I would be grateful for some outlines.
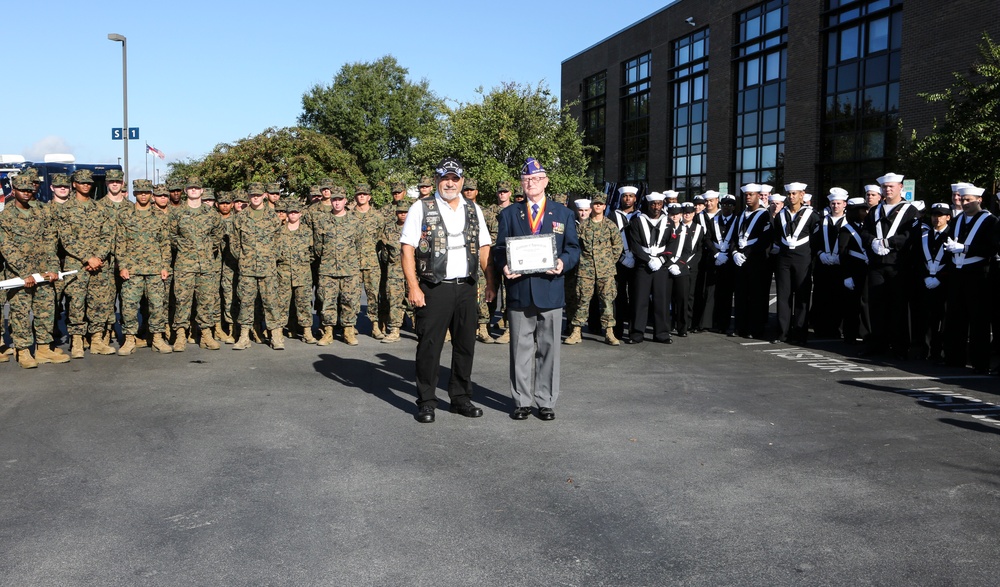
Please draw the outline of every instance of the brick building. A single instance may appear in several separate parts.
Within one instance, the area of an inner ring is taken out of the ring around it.
[[[917,94],[942,90],[952,84],[954,71],[964,71],[978,56],[977,47],[984,32],[1000,40],[1000,2],[989,0],[678,0],[562,62],[561,97],[581,124],[586,142],[599,148],[589,171],[596,182],[645,185],[651,190],[674,189],[688,196],[725,184],[729,193],[750,181],[772,183],[780,191],[784,181],[804,181],[816,195],[838,185],[854,193],[894,166],[899,124],[925,135],[944,109],[927,103]]]

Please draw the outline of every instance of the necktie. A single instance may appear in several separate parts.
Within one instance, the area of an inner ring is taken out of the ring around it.
[[[537,222],[538,212],[538,208],[539,210],[538,204],[532,204],[531,208],[532,212],[532,218],[535,222],[532,233],[538,234],[540,223]]]

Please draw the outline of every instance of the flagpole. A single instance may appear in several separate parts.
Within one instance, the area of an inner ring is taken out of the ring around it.
[[[145,154],[145,179],[149,179],[149,154],[148,149],[147,147]]]

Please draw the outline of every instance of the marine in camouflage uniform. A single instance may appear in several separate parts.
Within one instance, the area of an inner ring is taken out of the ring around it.
[[[407,189],[404,182],[395,182],[390,185],[391,199],[380,210],[384,220],[379,229],[380,235],[387,225],[394,225],[396,221],[396,210],[400,202],[408,208],[411,203],[406,196]],[[388,324],[390,319],[389,314],[389,306],[387,300],[387,287],[388,269],[386,259],[386,253],[383,249],[380,241],[376,244],[380,268],[379,299],[379,320],[381,324]]]
[[[239,280],[237,290],[239,309],[237,316],[241,329],[240,336],[232,350],[243,350],[250,347],[250,333],[254,324],[256,302],[259,296],[263,311],[265,328],[271,330],[271,345],[276,350],[284,350],[282,324],[278,323],[274,310],[276,306],[273,291],[275,287],[277,260],[277,241],[281,224],[277,214],[266,203],[266,193],[263,183],[255,182],[248,185],[249,206],[235,218],[233,237],[230,243],[232,253],[238,260]]]
[[[201,331],[201,347],[213,350],[220,348],[213,336],[212,328],[219,320],[220,306],[218,292],[217,254],[222,244],[222,223],[219,215],[214,209],[201,205],[202,185],[200,178],[191,176],[186,183],[187,203],[182,206],[174,207],[169,214],[171,243],[175,252],[174,265],[174,292],[176,303],[173,324],[175,335],[174,351],[185,351],[187,342],[187,329],[192,319],[192,304],[197,303],[195,319]]]
[[[575,344],[581,341],[581,328],[587,323],[591,300],[596,294],[600,300],[601,326],[605,333],[605,342],[615,346],[621,344],[612,332],[615,325],[614,312],[614,303],[617,293],[615,278],[617,261],[624,249],[620,232],[614,222],[605,217],[606,196],[602,193],[594,195],[591,201],[592,211],[591,218],[580,221],[577,231],[580,244],[580,260],[577,270],[576,298],[577,310],[571,320],[572,331],[564,344]]]
[[[575,316],[577,312],[579,304],[577,291],[578,277],[578,267],[574,268],[564,273],[565,277],[564,283],[565,307],[565,316],[570,317]],[[570,207],[576,218],[576,224],[578,234],[584,221],[589,221],[590,209],[590,199],[576,199]],[[570,327],[569,320],[567,320],[567,327]]]
[[[49,184],[52,198],[45,206],[60,206],[64,204],[72,197],[71,183],[68,175],[61,173],[50,174]],[[57,346],[61,339],[61,334],[58,330],[58,325],[60,318],[66,311],[64,292],[67,280],[63,279],[55,282],[55,314],[53,324],[53,341]],[[60,259],[65,256],[65,253],[57,243],[57,253]],[[52,218],[53,210],[46,210]]]
[[[288,324],[290,305],[294,303],[296,320],[302,333],[302,341],[314,345],[317,341],[312,332],[313,315],[311,307],[313,291],[313,283],[311,266],[314,258],[313,234],[311,228],[301,221],[303,205],[294,199],[283,199],[276,204],[276,211],[284,208],[289,222],[279,230],[277,266],[277,281],[275,289],[276,306],[275,313],[277,324],[283,326]]]
[[[103,301],[98,306],[105,314],[103,319],[104,327],[102,334],[105,344],[109,346],[111,338],[114,334],[117,321],[115,313],[116,301],[119,297],[123,282],[116,272],[102,272],[97,288]],[[132,207],[132,203],[127,199],[127,190],[123,189],[124,175],[121,170],[111,169],[106,172],[105,180],[109,191],[103,197],[95,202],[105,212],[113,226],[117,229],[119,216],[122,211]],[[110,245],[112,253],[109,262],[109,267],[115,267],[114,242]],[[101,316],[94,316],[93,320],[101,323]]]
[[[488,329],[491,318],[491,312],[490,305],[486,300],[486,280],[481,266],[479,267],[477,278],[477,330],[476,339],[480,342],[489,344],[495,341],[490,335]],[[477,202],[479,192],[476,179],[470,177],[465,179],[462,189],[462,196],[471,201]],[[484,219],[486,214],[484,210]]]
[[[391,343],[399,340],[401,328],[406,314],[410,314],[412,323],[412,310],[409,305],[406,283],[402,268],[400,240],[403,225],[409,209],[410,204],[404,201],[397,201],[395,205],[395,216],[392,222],[387,222],[383,225],[379,242],[386,269],[385,290],[385,299],[388,310],[387,331],[382,343]]]
[[[153,186],[153,211],[162,215],[167,219],[168,229],[170,224],[169,217],[170,211],[173,209],[170,203],[169,192],[165,184],[157,184]],[[171,331],[176,302],[173,292],[173,272],[164,283],[166,320],[165,338],[169,340]],[[172,241],[168,246],[171,250],[171,269],[173,266],[173,260],[176,256],[172,249]],[[144,346],[143,340],[137,340],[137,346]],[[144,308],[143,315],[148,317],[148,308]]]
[[[319,195],[306,210],[302,221],[310,228],[315,236],[325,218],[332,213],[331,199],[335,192],[346,199],[346,192],[342,187],[333,185],[333,180],[329,178],[322,178],[318,186]],[[321,314],[323,306],[321,283],[319,275],[319,258],[313,261],[314,308],[315,314]]]
[[[372,337],[381,340],[384,336],[379,321],[379,284],[381,277],[381,271],[377,254],[376,245],[379,233],[384,223],[384,216],[370,206],[370,187],[366,184],[358,184],[355,189],[355,206],[352,212],[364,228],[363,241],[363,247],[358,253],[360,257],[360,269],[361,281],[367,297],[367,315],[372,323]]]
[[[60,351],[53,351],[50,347],[52,340],[51,332],[54,320],[54,282],[58,276],[59,262],[56,252],[56,234],[50,219],[49,208],[32,200],[35,189],[31,176],[19,175],[12,180],[15,200],[6,205],[0,215],[0,258],[6,262],[6,278],[22,277],[26,286],[7,290],[5,297],[9,305],[9,321],[12,340],[20,367],[35,368],[40,363],[64,363],[71,359]],[[48,282],[35,283],[32,274],[41,274]],[[36,345],[35,355],[31,356],[30,347]]]
[[[232,235],[234,230],[234,223],[236,216],[231,192],[221,191],[217,197],[216,209],[218,210],[222,224],[223,242],[221,246],[220,259],[221,322],[216,325],[216,338],[227,344],[235,343],[234,337],[235,287],[238,263],[231,250]]]
[[[492,242],[496,242],[498,231],[499,215],[502,210],[511,204],[511,190],[509,182],[499,182],[496,192],[497,203],[491,205],[483,210],[486,223],[491,236]],[[505,330],[499,338],[495,339],[495,343],[509,344],[510,335],[507,323],[507,312],[505,300],[506,296],[504,281],[499,273],[499,269],[496,269],[497,273],[494,280],[498,285],[497,293],[493,301],[489,303],[490,316],[494,315],[499,308],[501,317],[497,325]]]
[[[104,329],[107,312],[106,290],[101,289],[103,280],[109,279],[113,268],[109,263],[115,227],[104,211],[89,197],[93,186],[93,176],[89,170],[77,170],[73,175],[72,183],[75,194],[64,204],[52,207],[53,217],[61,249],[65,257],[61,258],[63,271],[80,270],[75,275],[68,277],[63,291],[67,302],[67,330],[71,338],[71,357],[80,359],[84,357],[83,336],[91,334],[91,352],[98,354],[113,354],[114,350],[105,344],[100,335]]]
[[[355,215],[345,209],[346,201],[343,193],[333,193],[332,198],[333,213],[323,216],[314,228],[314,245],[319,265],[318,271],[323,302],[321,313],[324,333],[318,345],[330,345],[333,340],[333,331],[339,320],[344,328],[344,341],[352,346],[357,344],[355,327],[360,301],[360,262],[358,252],[364,248],[365,230]]]
[[[167,216],[156,211],[151,203],[153,185],[149,180],[137,179],[132,182],[136,203],[118,213],[115,252],[119,277],[123,280],[121,294],[122,299],[121,312],[125,340],[118,352],[119,356],[131,354],[136,350],[136,337],[139,327],[138,316],[142,299],[146,300],[148,329],[153,335],[152,349],[162,353],[169,353],[173,351],[164,338],[166,323],[166,282],[170,276],[171,258],[169,224]]]

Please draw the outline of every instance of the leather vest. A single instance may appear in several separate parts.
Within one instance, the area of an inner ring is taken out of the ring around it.
[[[420,199],[423,210],[423,218],[419,243],[414,252],[418,278],[431,283],[439,283],[445,279],[447,269],[448,241],[448,229],[443,222],[436,198]],[[479,251],[479,223],[475,203],[465,199],[465,229],[463,233],[465,242],[462,249],[465,253],[469,280],[475,281],[478,277]],[[452,252],[458,254],[460,250],[456,247]]]

